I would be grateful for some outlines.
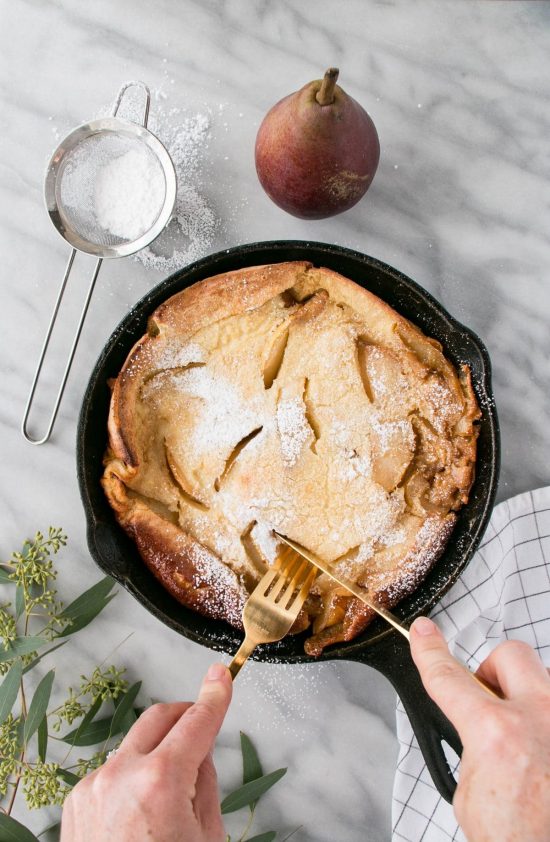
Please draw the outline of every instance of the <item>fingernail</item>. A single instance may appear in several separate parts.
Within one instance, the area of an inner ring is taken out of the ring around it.
[[[411,630],[418,634],[422,636],[426,636],[434,634],[438,631],[436,624],[432,620],[427,617],[422,616],[416,619],[411,626]]]
[[[212,681],[220,681],[225,679],[227,675],[228,671],[226,666],[220,663],[215,663],[210,666],[206,675],[205,680]]]

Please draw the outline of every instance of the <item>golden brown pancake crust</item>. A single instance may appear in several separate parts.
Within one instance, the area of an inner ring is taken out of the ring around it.
[[[114,384],[109,417],[109,442],[102,485],[120,523],[135,541],[147,566],[180,602],[210,618],[223,619],[240,629],[245,598],[278,553],[273,528],[320,555],[390,608],[418,586],[442,551],[473,482],[479,412],[466,365],[456,372],[439,345],[375,296],[335,272],[301,261],[248,268],[208,278],[171,297],[152,313],[146,335],[134,346]],[[313,627],[305,651],[317,655],[329,644],[354,638],[372,620],[372,614],[325,575],[320,575],[293,631]]]

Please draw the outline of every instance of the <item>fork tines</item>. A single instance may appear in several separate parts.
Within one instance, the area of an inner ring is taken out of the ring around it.
[[[302,590],[307,586],[306,596],[317,574],[316,569],[305,559],[300,556],[289,547],[285,547],[280,552],[273,567],[274,576],[264,590],[264,594],[277,604],[281,604],[285,608],[290,608],[295,599],[300,597]]]

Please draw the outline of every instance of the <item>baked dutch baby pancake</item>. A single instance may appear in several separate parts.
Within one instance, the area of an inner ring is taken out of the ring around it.
[[[444,356],[441,346],[371,293],[337,273],[301,261],[248,268],[208,278],[171,297],[151,314],[146,335],[134,346],[113,386],[103,487],[120,524],[134,540],[145,563],[177,600],[198,612],[240,628],[243,602],[278,553],[274,528],[332,564],[389,608],[413,591],[441,553],[473,483],[479,411],[466,365],[457,370]],[[311,628],[305,650],[315,656],[327,645],[355,637],[372,619],[371,611],[325,576],[320,574],[293,631]]]

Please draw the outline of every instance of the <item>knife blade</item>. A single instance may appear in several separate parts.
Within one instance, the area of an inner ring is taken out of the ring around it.
[[[331,566],[298,544],[273,529],[276,536],[298,554],[330,577],[382,617],[410,642],[409,630],[388,610],[371,599],[365,591],[343,575],[334,571]],[[457,662],[480,687],[493,697],[503,699],[504,695],[500,689],[496,688],[484,679],[474,673],[464,664],[455,658]]]
[[[297,553],[330,577],[348,591],[381,616],[397,630],[409,641],[409,632],[392,613],[371,599],[365,591],[353,582],[342,575],[334,571],[331,566],[299,545],[274,530],[275,535]]]

